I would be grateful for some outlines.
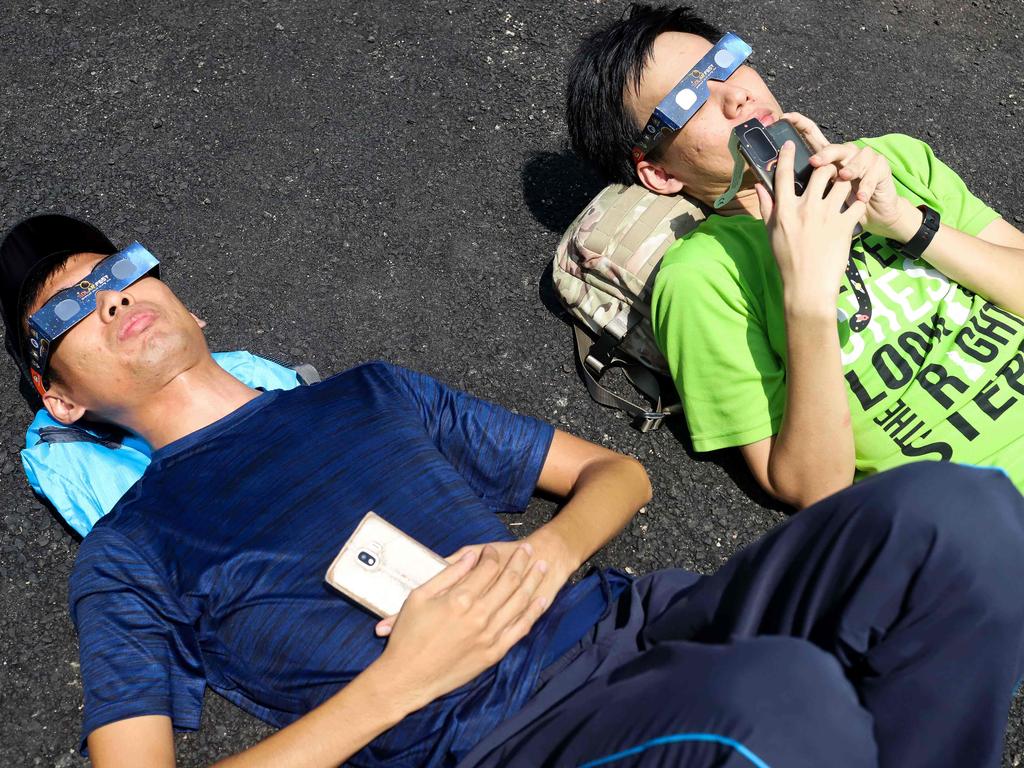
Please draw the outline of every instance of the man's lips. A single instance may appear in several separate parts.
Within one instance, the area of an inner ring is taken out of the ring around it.
[[[769,109],[763,109],[756,112],[747,114],[735,120],[732,126],[734,128],[739,125],[754,119],[758,120],[765,126],[771,125],[772,123],[777,122],[779,118]]]
[[[152,311],[143,309],[132,313],[123,320],[120,328],[117,334],[118,341],[124,341],[140,334],[152,325],[156,318],[156,314]]]

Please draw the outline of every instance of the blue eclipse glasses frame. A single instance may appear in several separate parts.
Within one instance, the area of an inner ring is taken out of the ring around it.
[[[56,293],[38,310],[29,317],[28,324],[29,364],[32,381],[40,395],[44,395],[47,367],[52,344],[96,310],[96,293],[102,290],[120,291],[128,287],[151,273],[158,272],[159,260],[139,243],[135,242],[128,247],[102,259],[89,274],[77,283]]]
[[[710,94],[708,80],[725,81],[748,59],[754,49],[732,32],[725,34],[714,46],[677,84],[661,101],[655,109],[633,147],[632,154],[634,164],[638,163],[668,136],[682,128],[700,109],[708,100]]]

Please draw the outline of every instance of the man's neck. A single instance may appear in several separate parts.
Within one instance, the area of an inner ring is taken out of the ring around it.
[[[225,417],[262,393],[243,384],[220,367],[208,354],[196,365],[177,374],[146,401],[145,405],[135,410],[126,426],[145,440],[152,449],[156,450],[205,427]]]
[[[742,187],[730,201],[721,208],[713,209],[714,202],[721,193],[711,193],[697,196],[699,199],[718,214],[727,216],[736,215],[749,215],[758,219],[762,219],[759,201],[755,189],[751,187]]]

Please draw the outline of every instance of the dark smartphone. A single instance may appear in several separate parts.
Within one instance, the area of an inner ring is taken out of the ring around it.
[[[805,189],[814,170],[809,161],[810,157],[813,153],[790,122],[782,119],[767,126],[763,125],[760,120],[754,118],[735,127],[734,132],[738,140],[738,149],[758,179],[774,197],[774,177],[780,149],[787,140],[792,140],[797,148],[794,160],[794,175],[796,194],[801,195]]]

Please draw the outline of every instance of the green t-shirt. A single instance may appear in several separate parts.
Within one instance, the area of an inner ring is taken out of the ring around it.
[[[856,247],[856,262],[870,296],[874,315],[866,330],[852,333],[848,321],[858,305],[845,276],[838,302],[838,326],[853,429],[858,477],[921,458],[1004,467],[1019,487],[1024,486],[1024,320],[954,283],[922,260],[908,259],[877,236],[865,236]],[[744,216],[712,216],[673,245],[664,257],[653,288],[652,318],[656,339],[666,356],[683,403],[695,449],[703,451],[752,443],[779,432],[785,406],[786,348],[781,281],[763,221]],[[943,223],[974,236],[999,216],[970,193],[961,179],[936,158],[927,144],[900,134],[859,141],[888,157],[898,192],[915,205],[926,203],[941,213]]]

